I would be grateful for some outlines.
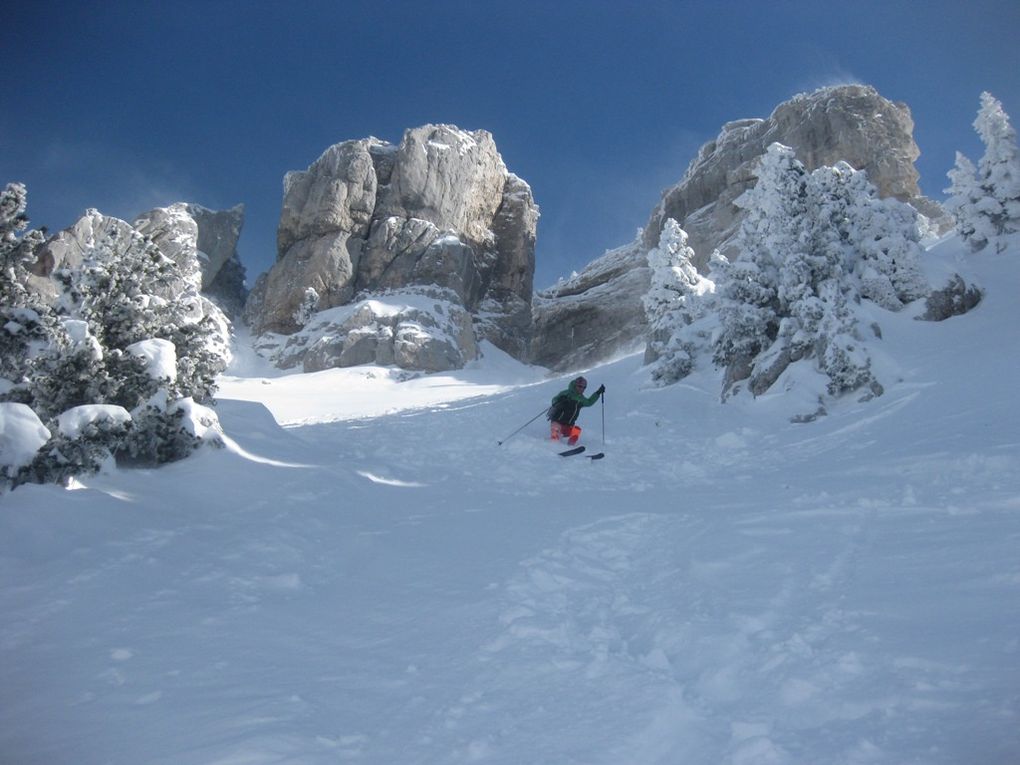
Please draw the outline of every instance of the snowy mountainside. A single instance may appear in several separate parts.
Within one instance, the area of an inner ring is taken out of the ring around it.
[[[0,760],[22,763],[522,763],[1007,763],[1020,759],[1020,407],[1016,402],[1020,272],[1013,249],[967,257],[974,278],[988,290],[977,309],[939,324],[890,313],[882,321],[886,392],[868,403],[844,399],[813,423],[790,423],[811,399],[811,379],[799,366],[788,392],[718,401],[719,372],[700,370],[668,389],[651,389],[638,355],[585,372],[592,386],[606,383],[606,401],[582,412],[583,443],[608,455],[602,461],[556,457],[541,416],[500,447],[495,443],[532,418],[567,381],[520,365],[490,347],[463,370],[407,379],[379,366],[292,375],[265,373],[243,352],[221,382],[218,413],[230,443],[157,470],[113,470],[68,490],[26,485],[0,499]],[[965,257],[955,239],[930,252],[932,265]]]

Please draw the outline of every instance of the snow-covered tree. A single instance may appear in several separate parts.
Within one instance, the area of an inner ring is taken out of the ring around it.
[[[739,381],[747,379],[750,391],[756,395],[768,390],[791,363],[813,358],[817,369],[828,376],[833,396],[863,387],[877,393],[881,388],[872,376],[870,359],[857,322],[855,306],[865,298],[893,311],[928,293],[920,267],[919,231],[916,212],[897,200],[882,200],[864,174],[844,163],[807,173],[790,148],[774,143],[762,158],[757,184],[737,201],[747,212],[735,241],[739,254],[730,261],[719,257],[713,267],[719,323],[712,344],[714,362],[725,369],[724,396],[729,395]]]
[[[311,318],[316,312],[321,301],[320,294],[313,288],[309,287],[305,289],[301,302],[295,311],[294,318],[299,327],[303,327],[308,324]]]
[[[85,321],[106,354],[113,354],[124,372],[137,365],[119,357],[133,344],[155,338],[171,341],[176,349],[177,372],[167,386],[170,397],[191,397],[199,401],[211,399],[215,377],[224,367],[223,358],[215,352],[211,337],[215,330],[212,319],[204,314],[201,299],[193,283],[174,261],[168,258],[148,239],[122,222],[104,218],[94,211],[89,211],[95,219],[95,244],[86,255],[80,269],[59,271],[56,275],[64,290],[59,309],[69,317]],[[135,389],[122,388],[116,403],[131,409],[152,394],[150,383],[143,383]],[[140,381],[142,376],[128,375]]]
[[[807,172],[788,147],[774,142],[765,153],[758,170],[758,182],[736,201],[746,211],[736,241],[741,254],[731,262],[721,258],[715,265],[719,326],[713,341],[713,361],[727,370],[724,387],[728,389],[735,382],[748,376],[753,358],[771,345],[779,329],[781,267],[785,260],[803,253],[806,238],[804,230],[809,202]]]
[[[956,215],[958,230],[975,251],[981,250],[1000,236],[1020,231],[1020,152],[1017,145],[1017,136],[1000,102],[986,91],[981,96],[981,106],[973,125],[985,146],[985,151],[976,168],[964,155],[958,153],[955,166],[948,174],[951,184],[946,191],[950,196],[946,206]]]
[[[23,398],[36,361],[40,355],[53,350],[60,350],[66,340],[52,311],[26,285],[29,275],[27,267],[35,261],[35,251],[45,238],[40,231],[27,231],[27,191],[24,185],[11,182],[0,193],[0,394],[7,400],[17,401]]]
[[[738,368],[746,368],[757,354],[769,346],[778,328],[778,316],[776,310],[776,290],[772,278],[753,261],[738,258],[732,262],[720,262],[716,264],[716,294],[719,326],[713,341],[713,360],[718,365],[730,369],[732,379],[734,374],[739,374]]]
[[[1017,145],[1017,135],[1001,103],[986,91],[981,97],[981,108],[973,126],[987,148],[978,165],[978,176],[980,184],[989,191],[989,195],[998,204],[988,213],[999,233],[1008,234],[1020,231],[1020,152]]]
[[[226,365],[214,339],[217,329],[192,279],[150,241],[126,223],[89,211],[83,224],[88,232],[81,268],[60,270],[54,275],[64,292],[55,305],[44,301],[28,286],[28,273],[24,265],[43,236],[17,238],[16,232],[24,228],[25,190],[12,183],[0,198],[0,258],[4,277],[0,282],[0,317],[0,400],[29,406],[52,436],[31,462],[3,473],[13,486],[26,481],[62,481],[71,475],[94,470],[113,455],[156,464],[185,456],[208,436],[209,426],[197,426],[192,416],[201,409],[205,421],[216,417],[196,404],[212,398],[216,376]],[[105,411],[112,408],[125,415],[109,423],[103,417],[70,430],[61,423],[69,411]]]
[[[864,173],[841,161],[834,166],[818,168],[811,175],[811,193],[815,207],[812,234],[816,243],[813,248],[825,261],[826,278],[845,279],[851,276],[860,298],[872,300],[888,310],[898,311],[906,304],[927,294],[928,286],[920,267],[921,250],[919,216],[913,207],[894,199],[880,199],[877,190]]]
[[[995,234],[994,229],[989,218],[980,214],[979,211],[984,195],[977,181],[977,170],[972,161],[960,152],[956,152],[955,167],[947,174],[952,185],[944,191],[950,195],[944,206],[956,216],[956,229],[963,239],[968,242],[973,250],[983,249]]]
[[[651,288],[642,300],[649,328],[645,362],[653,364],[651,376],[656,383],[662,385],[670,384],[689,374],[693,368],[698,342],[697,330],[690,328],[705,314],[707,307],[706,297],[715,289],[713,283],[699,274],[693,263],[694,251],[687,244],[687,234],[674,219],[668,219],[663,226],[658,246],[650,251],[647,256],[651,274]]]

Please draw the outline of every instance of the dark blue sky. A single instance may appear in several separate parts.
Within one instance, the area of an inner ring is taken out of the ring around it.
[[[5,77],[0,115],[0,182],[19,180],[28,184],[31,224],[56,230],[68,226],[89,206],[129,220],[145,209],[188,200],[219,210],[244,202],[248,213],[239,249],[251,282],[273,263],[284,173],[305,168],[332,143],[372,135],[397,143],[406,127],[442,122],[491,131],[508,168],[529,182],[542,211],[538,235],[536,287],[543,287],[633,238],[666,187],[678,181],[697,149],[731,119],[765,116],[793,94],[838,82],[864,82],[913,109],[923,191],[939,199],[958,148],[977,161],[982,147],[971,126],[982,89],[994,93],[1017,125],[1020,118],[1020,3],[1015,0],[789,0],[722,0],[602,2],[598,0],[247,2],[32,0],[6,8],[0,38]]]

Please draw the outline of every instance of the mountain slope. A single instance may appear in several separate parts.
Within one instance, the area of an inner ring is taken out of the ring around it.
[[[591,384],[607,384],[607,401],[581,413],[585,443],[608,453],[603,461],[556,458],[540,418],[498,447],[565,385],[489,350],[467,370],[397,382],[389,369],[361,368],[293,376],[223,378],[218,411],[232,444],[156,471],[116,470],[72,491],[27,485],[3,497],[0,509],[0,753],[21,763],[792,763],[1010,762],[1020,756],[1020,563],[1020,419],[1016,396],[1020,269],[1007,255],[969,259],[988,296],[974,312],[939,324],[882,315],[884,395],[866,404],[844,401],[812,424],[788,421],[812,402],[812,376],[799,371],[786,394],[717,402],[717,373],[703,371],[668,389],[648,390],[638,356],[587,372]],[[960,258],[951,241],[932,257]]]

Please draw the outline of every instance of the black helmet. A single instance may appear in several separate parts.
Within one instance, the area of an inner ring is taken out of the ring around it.
[[[573,380],[571,384],[574,389],[580,391],[586,389],[587,385],[587,381],[585,377],[579,376]]]

